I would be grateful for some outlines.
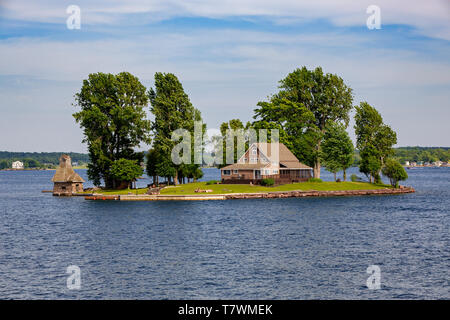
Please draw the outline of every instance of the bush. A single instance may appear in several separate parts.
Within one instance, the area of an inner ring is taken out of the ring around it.
[[[405,180],[409,177],[405,170],[402,166],[397,160],[391,159],[387,159],[385,165],[382,170],[383,175],[387,176],[389,178],[390,182],[393,187],[398,187],[398,182],[401,181]]]
[[[267,179],[262,179],[261,181],[261,185],[266,186],[273,186],[275,181],[274,180],[273,178],[265,178]]]
[[[221,181],[213,180],[209,180],[211,181],[207,181],[206,184],[207,185],[219,184],[220,182]]]
[[[350,178],[352,182],[356,182],[361,181],[361,178],[356,175],[357,174],[352,174]]]
[[[322,179],[318,178],[312,178],[308,179],[308,182],[312,182],[319,183],[323,182]]]

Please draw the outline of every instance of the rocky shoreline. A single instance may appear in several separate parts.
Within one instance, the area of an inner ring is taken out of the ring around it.
[[[318,191],[314,190],[306,191],[297,190],[291,191],[284,191],[257,193],[242,193],[220,194],[183,195],[166,195],[162,194],[150,195],[108,195],[94,194],[85,197],[86,200],[107,200],[130,201],[146,201],[195,200],[220,200],[243,199],[255,199],[262,198],[271,199],[278,198],[323,197],[346,196],[382,195],[391,195],[413,193],[416,191],[411,187],[402,187],[397,189],[388,188],[384,189],[362,190],[327,191]]]

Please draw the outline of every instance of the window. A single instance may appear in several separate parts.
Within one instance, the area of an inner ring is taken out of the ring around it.
[[[252,148],[252,155],[257,155],[257,151],[255,147],[253,150]]]
[[[222,170],[223,175],[230,175],[231,174],[231,170]]]
[[[265,174],[268,175],[270,175],[270,170],[265,170]]]
[[[273,170],[273,174],[278,174],[278,170]]]
[[[233,172],[234,174],[238,174],[238,170],[233,170]]]

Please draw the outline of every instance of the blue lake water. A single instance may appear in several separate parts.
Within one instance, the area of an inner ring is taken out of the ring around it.
[[[0,298],[5,299],[302,299],[450,299],[450,235],[450,168],[425,168],[408,171],[410,178],[405,184],[413,186],[417,192],[408,195],[288,199],[271,199],[177,202],[121,202],[85,201],[82,197],[58,198],[40,191],[53,188],[50,180],[54,171],[0,171]],[[81,270],[81,290],[69,290],[66,285],[66,267],[77,264]],[[369,265],[379,265],[381,272],[381,290],[369,290],[365,283],[369,275],[365,272]],[[204,180],[218,179],[218,170],[206,168]],[[324,178],[330,180],[332,175],[324,172]],[[85,170],[78,170],[82,176],[86,177]],[[146,186],[147,179],[138,183]]]

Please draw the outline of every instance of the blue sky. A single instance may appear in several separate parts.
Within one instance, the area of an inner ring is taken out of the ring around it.
[[[0,5],[0,150],[19,151],[85,151],[81,130],[70,115],[77,110],[72,105],[74,96],[89,73],[129,71],[137,76],[146,87],[152,87],[154,72],[174,72],[182,82],[194,105],[201,110],[208,127],[217,128],[221,122],[234,118],[251,120],[256,103],[276,92],[278,81],[296,68],[304,65],[310,68],[322,66],[325,72],[336,73],[354,90],[354,105],[365,100],[378,109],[384,118],[398,133],[398,145],[449,146],[450,89],[450,5],[448,1],[429,1],[413,4],[408,1],[300,1],[282,0],[166,1],[65,1],[47,0],[39,1],[1,0]],[[68,30],[66,7],[73,3],[81,8],[81,30]],[[368,30],[366,9],[371,3],[380,7],[381,29]],[[353,137],[352,123],[348,130]]]

